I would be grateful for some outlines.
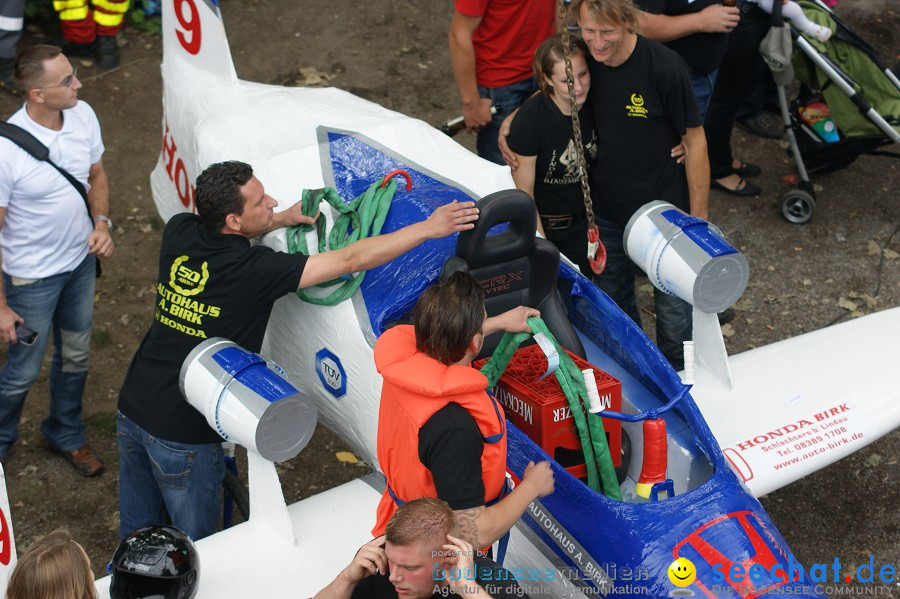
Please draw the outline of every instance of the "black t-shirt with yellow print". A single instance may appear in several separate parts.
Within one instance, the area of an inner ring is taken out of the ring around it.
[[[297,289],[306,261],[306,256],[285,254],[260,245],[254,246],[244,236],[219,234],[206,229],[195,214],[179,214],[171,218],[164,231],[161,244],[154,319],[131,364],[120,392],[119,410],[146,431],[159,438],[181,443],[214,443],[223,440],[207,423],[205,417],[184,399],[179,388],[179,376],[183,361],[194,348],[205,339],[218,336],[224,337],[253,352],[259,352],[273,304],[279,298]]]
[[[588,61],[591,78],[589,97],[599,138],[599,153],[590,171],[591,190],[596,218],[614,222],[624,227],[633,213],[646,203],[655,200],[667,201],[684,210],[689,211],[689,198],[685,168],[671,157],[671,149],[679,143],[687,128],[694,128],[702,125],[687,66],[681,57],[667,47],[637,35],[636,47],[624,63],[616,67],[609,67],[589,57]]]

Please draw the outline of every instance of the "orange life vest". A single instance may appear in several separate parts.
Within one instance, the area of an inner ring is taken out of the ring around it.
[[[502,408],[487,392],[487,378],[476,369],[466,366],[447,366],[417,351],[413,326],[400,324],[384,333],[375,344],[374,355],[377,370],[384,378],[380,404],[377,439],[377,453],[380,467],[387,480],[387,486],[378,507],[376,525],[372,532],[374,536],[383,534],[388,521],[399,505],[422,496],[438,497],[431,472],[419,460],[419,429],[438,411],[450,403],[457,403],[467,410],[477,424],[485,442],[481,460],[481,476],[484,484],[486,504],[497,499],[505,487],[507,444],[505,421]]]

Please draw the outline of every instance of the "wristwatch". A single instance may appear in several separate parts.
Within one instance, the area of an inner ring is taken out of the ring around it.
[[[104,215],[99,215],[93,218],[95,225],[99,221],[105,222],[110,232],[113,230],[113,222],[108,216]]]

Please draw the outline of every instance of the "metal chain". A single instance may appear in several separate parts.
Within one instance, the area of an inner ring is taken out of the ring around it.
[[[580,121],[577,108],[570,46],[571,38],[568,28],[564,0],[557,0],[558,19],[562,29],[563,50],[572,123],[580,180],[583,196],[588,225],[594,224],[594,215],[588,179]]]

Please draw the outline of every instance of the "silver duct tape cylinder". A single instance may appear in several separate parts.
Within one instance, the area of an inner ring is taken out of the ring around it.
[[[629,257],[645,271],[656,288],[681,298],[706,313],[718,313],[733,305],[743,293],[749,280],[749,265],[747,259],[725,240],[718,228],[704,220],[689,215],[669,203],[654,200],[640,208],[630,219],[625,229],[624,242]]]
[[[216,337],[204,341],[191,352],[182,365],[179,382],[181,391],[188,402],[205,416],[208,422],[224,439],[235,442],[271,461],[283,461],[296,457],[308,443],[315,429],[318,414],[313,402],[301,396],[298,390],[286,380],[284,371],[276,364],[242,348],[227,339]]]

